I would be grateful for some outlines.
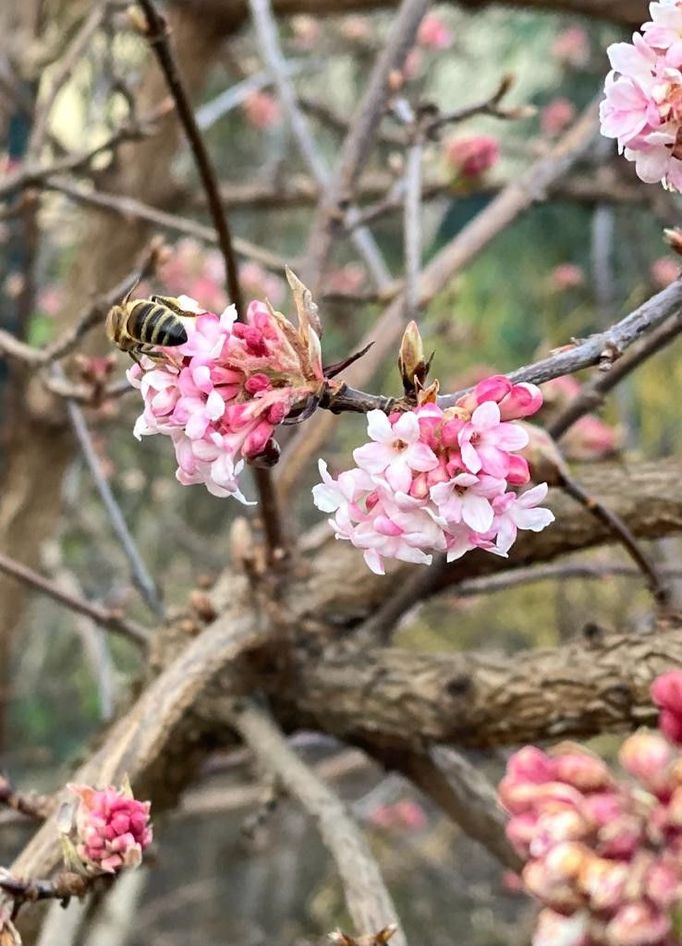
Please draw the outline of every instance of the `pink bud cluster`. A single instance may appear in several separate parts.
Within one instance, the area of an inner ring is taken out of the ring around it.
[[[641,180],[651,183],[660,182],[670,190],[682,190],[682,4],[676,0],[662,0],[650,4],[651,20],[643,24],[641,33],[634,33],[632,43],[616,43],[607,48],[612,70],[606,78],[605,97],[601,105],[601,131],[604,136],[618,139],[619,149],[629,161],[635,162],[636,171]]]
[[[651,689],[654,701],[663,708],[659,724],[664,733],[642,729],[625,740],[619,753],[620,764],[630,778],[620,779],[602,759],[571,743],[562,744],[548,754],[530,745],[513,754],[499,788],[500,801],[510,814],[507,835],[525,862],[521,875],[524,889],[542,902],[532,946],[673,946],[678,942],[675,927],[682,896],[682,671],[673,671],[658,678]]]
[[[189,340],[181,346],[165,349],[160,360],[143,357],[141,366],[135,365],[127,372],[131,383],[141,391],[145,407],[135,426],[135,437],[158,433],[171,437],[178,463],[177,478],[183,485],[203,483],[214,496],[232,496],[246,503],[237,481],[245,461],[275,462],[279,451],[273,436],[274,430],[297,404],[303,404],[320,390],[323,380],[319,339],[314,329],[303,320],[297,329],[283,316],[257,300],[249,304],[245,323],[237,322],[233,305],[219,315],[201,311],[196,301],[180,296],[183,306],[200,314],[184,320]]]
[[[141,861],[142,853],[152,841],[152,829],[149,822],[150,802],[142,802],[135,799],[128,789],[120,790],[110,787],[99,791],[86,785],[71,785],[67,787],[78,797],[79,803],[75,821],[76,833],[76,852],[85,866],[92,871],[107,873],[116,873],[124,867],[137,867]]]
[[[528,442],[528,433],[513,419],[533,415],[543,403],[540,390],[532,384],[513,384],[501,375],[483,380],[453,408],[443,410],[434,403],[425,403],[411,411],[386,415],[377,409],[368,413],[368,433],[371,441],[353,451],[356,468],[341,473],[336,481],[329,475],[325,461],[318,461],[323,482],[312,489],[316,507],[335,516],[330,521],[338,539],[348,540],[363,552],[370,570],[383,575],[385,557],[430,565],[433,552],[444,552],[449,562],[478,547],[506,557],[519,529],[542,530],[554,520],[551,511],[537,507],[548,491],[545,483],[519,494],[514,488],[529,482],[528,463],[518,453]]]

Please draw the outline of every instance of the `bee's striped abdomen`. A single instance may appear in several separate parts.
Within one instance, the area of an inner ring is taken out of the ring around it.
[[[146,300],[142,300],[134,305],[130,314],[127,327],[129,334],[145,345],[157,345],[171,347],[180,345],[187,341],[187,332],[179,317],[166,306]]]

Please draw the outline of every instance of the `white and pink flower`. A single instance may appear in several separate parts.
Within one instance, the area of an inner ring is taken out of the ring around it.
[[[605,97],[600,105],[601,131],[604,136],[617,139],[619,149],[629,161],[634,162],[637,175],[646,183],[660,182],[670,190],[682,190],[682,35],[680,31],[682,12],[678,2],[661,2],[651,4],[652,20],[643,26],[643,34],[635,32],[631,43],[615,43],[607,49],[612,71],[606,76]]]
[[[331,478],[324,461],[320,460],[322,483],[313,488],[314,503],[324,512],[334,514],[330,522],[337,536],[363,551],[366,563],[375,572],[383,575],[385,558],[429,564],[435,552],[445,553],[449,562],[478,547],[499,555],[506,555],[520,528],[538,531],[554,520],[551,511],[537,507],[547,492],[544,484],[520,495],[512,488],[529,482],[528,465],[516,452],[526,446],[528,435],[515,420],[537,411],[543,400],[535,385],[513,384],[501,375],[485,379],[447,411],[428,401],[413,410],[387,416],[378,410],[368,413],[369,442],[353,452],[356,467]]]
[[[279,454],[273,431],[293,409],[318,395],[324,382],[318,334],[299,308],[299,328],[260,301],[249,304],[245,323],[237,322],[235,306],[228,307],[221,315],[203,311],[192,298],[179,297],[187,311],[200,313],[184,320],[188,338],[182,346],[160,350],[160,358],[145,357],[127,373],[132,384],[140,390],[145,406],[133,429],[136,437],[160,433],[172,438],[178,465],[176,477],[184,486],[203,483],[214,496],[231,496],[246,504],[238,479],[245,462],[269,463]]]

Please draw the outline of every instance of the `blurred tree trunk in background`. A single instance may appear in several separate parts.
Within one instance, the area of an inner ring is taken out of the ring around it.
[[[17,378],[11,387],[20,394],[2,409],[0,434],[6,460],[0,472],[0,549],[14,559],[34,567],[39,565],[41,543],[54,532],[61,510],[60,492],[64,473],[73,456],[75,447],[62,405],[50,403],[42,392],[36,396],[28,379]],[[120,217],[90,209],[82,211],[82,240],[65,283],[65,301],[56,321],[57,330],[62,330],[94,295],[107,290],[130,270],[148,235],[148,228],[138,221],[123,221]],[[125,193],[151,204],[164,204],[171,188],[170,166],[178,146],[178,122],[171,116],[158,124],[158,132],[147,139],[121,147],[103,187],[108,191]],[[210,15],[189,5],[169,12],[169,23],[181,71],[192,96],[199,92],[220,48],[223,36]],[[22,615],[25,593],[21,585],[0,576],[0,750],[6,725],[10,656],[15,632]],[[150,57],[138,97],[141,116],[158,106],[167,93],[155,60]],[[8,28],[7,17],[15,17],[36,24],[38,0],[28,0],[21,4],[0,5],[2,36],[16,36],[16,26]],[[95,335],[95,344],[101,344],[104,335]]]

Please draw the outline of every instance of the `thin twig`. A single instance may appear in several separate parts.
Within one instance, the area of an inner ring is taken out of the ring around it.
[[[618,564],[594,564],[560,563],[522,567],[498,574],[487,575],[465,580],[458,584],[453,585],[452,590],[458,596],[475,596],[503,591],[519,586],[547,581],[561,581],[574,579],[602,581],[611,577],[635,577],[643,575],[640,569]],[[682,577],[682,567],[666,566],[659,566],[657,570],[660,575],[670,578]]]
[[[648,586],[657,604],[663,607],[668,603],[670,591],[663,583],[655,565],[639,544],[637,540],[622,518],[584,490],[582,486],[566,473],[562,472],[559,485],[565,492],[579,503],[607,527],[622,545],[645,577]]]
[[[161,620],[164,616],[164,609],[159,591],[142,558],[128,527],[120,507],[102,470],[82,409],[74,401],[67,399],[66,404],[70,421],[84,457],[109,518],[113,529],[129,563],[133,583],[152,612]],[[60,366],[55,364],[52,369],[56,378],[64,378]]]
[[[246,77],[241,81],[231,86],[197,109],[195,115],[197,124],[202,131],[208,130],[219,120],[231,111],[243,104],[251,94],[274,85],[274,80],[270,72],[264,71]],[[289,60],[287,64],[287,72],[292,77],[318,71],[323,67],[324,63],[320,60],[300,59],[302,60]]]
[[[374,933],[398,920],[395,907],[382,879],[378,866],[363,835],[343,804],[331,790],[293,751],[271,717],[252,702],[241,702],[233,715],[234,727],[266,770],[272,772],[291,796],[296,798],[317,823],[323,840],[336,863],[343,886],[348,910],[360,934]],[[404,934],[399,927],[393,939],[396,946],[408,946]]]
[[[52,879],[38,880],[25,880],[13,877],[3,870],[0,874],[0,888],[14,898],[15,902],[19,905],[24,902],[34,902],[49,899],[55,899],[67,901],[72,896],[81,897],[87,892],[94,879],[81,874],[70,872],[62,872]]]
[[[244,310],[237,265],[229,224],[221,202],[217,178],[203,138],[198,125],[170,45],[170,35],[166,21],[157,10],[153,0],[139,0],[147,21],[147,39],[155,54],[177,108],[178,116],[187,137],[207,199],[209,211],[218,237],[218,242],[225,264],[228,294],[242,317]]]
[[[64,177],[47,177],[43,185],[44,189],[62,193],[77,203],[94,206],[118,215],[126,219],[137,219],[146,221],[166,230],[187,235],[214,245],[218,243],[218,235],[214,228],[186,218],[160,210],[132,197],[110,193],[84,187]],[[235,237],[233,241],[234,251],[238,256],[253,260],[279,275],[290,261],[243,238]]]
[[[315,292],[330,254],[335,234],[335,224],[343,222],[344,214],[339,211],[353,200],[355,186],[362,170],[366,164],[379,127],[385,105],[390,94],[390,73],[402,69],[406,56],[414,43],[419,25],[429,5],[429,0],[403,0],[395,17],[385,44],[377,57],[364,94],[351,120],[348,132],[342,146],[339,161],[329,187],[321,200],[308,242],[309,271],[307,277]],[[265,0],[251,0],[252,3]]]
[[[460,753],[448,748],[433,747],[424,751],[398,757],[397,767],[407,776],[451,818],[467,835],[480,843],[501,863],[510,870],[518,871],[523,862],[506,837],[505,830],[507,818],[497,801],[495,790],[488,780]]]
[[[564,411],[549,424],[547,429],[551,436],[558,440],[577,421],[586,414],[595,410],[601,406],[606,396],[619,382],[656,353],[666,347],[677,338],[682,330],[682,314],[678,313],[652,333],[635,349],[619,360],[606,372],[584,387],[580,394],[566,407]]]
[[[240,316],[244,317],[245,312],[239,279],[237,263],[228,220],[221,201],[218,180],[204,141],[179,73],[176,61],[171,50],[167,24],[157,10],[153,0],[139,0],[146,16],[148,25],[147,37],[154,50],[174,100],[200,176],[225,266],[229,295]],[[269,470],[259,469],[255,475],[255,481],[258,489],[269,552],[272,561],[279,557],[286,545],[283,522]]]
[[[489,96],[470,105],[437,115],[426,123],[425,130],[427,134],[432,134],[444,126],[450,124],[457,124],[471,117],[479,115],[487,115],[504,119],[519,117],[519,109],[500,107],[500,103],[513,84],[513,76],[507,75],[502,77],[496,90]]]
[[[130,640],[138,646],[146,646],[149,642],[149,633],[140,625],[125,618],[117,612],[105,608],[65,591],[58,585],[26,566],[19,563],[0,553],[0,572],[10,576],[44,594],[68,608],[91,619],[97,624]]]
[[[569,347],[559,349],[549,357],[510,372],[506,375],[514,382],[524,381],[539,384],[590,366],[607,364],[608,369],[599,385],[602,394],[613,386],[625,375],[650,355],[647,347],[642,354],[633,355],[633,362],[616,360],[612,367],[611,362],[644,336],[666,323],[652,348],[655,352],[679,333],[682,316],[682,280],[678,280],[651,298],[605,331],[576,342]],[[369,394],[346,385],[322,399],[320,406],[339,414],[344,411],[367,412],[373,409],[390,410],[395,402],[382,395]],[[462,389],[438,398],[439,405],[444,408],[452,406],[468,389]],[[590,404],[580,413],[585,413],[595,407],[591,399]],[[548,429],[556,437],[554,424]],[[373,349],[367,357],[374,357]],[[667,324],[672,317],[675,321]]]
[[[270,0],[248,0],[262,56],[277,88],[279,98],[302,156],[308,166],[320,192],[324,194],[331,184],[332,176],[319,150],[306,118],[301,110],[291,79],[289,67],[280,45],[277,25],[274,17]],[[382,289],[391,282],[391,276],[380,250],[369,229],[357,226],[353,231],[352,238],[355,246],[365,262],[377,288]],[[345,215],[352,223],[355,219],[356,208],[350,207]]]
[[[418,318],[419,300],[419,280],[421,269],[422,250],[421,243],[421,203],[423,140],[421,132],[418,128],[415,133],[415,140],[411,143],[407,154],[405,176],[404,224],[403,228],[405,263],[404,313],[405,321]]]
[[[52,796],[33,793],[26,793],[17,791],[5,776],[0,775],[0,805],[28,818],[38,821],[43,821],[51,815],[55,808],[55,802]]]

